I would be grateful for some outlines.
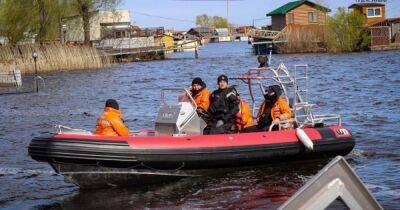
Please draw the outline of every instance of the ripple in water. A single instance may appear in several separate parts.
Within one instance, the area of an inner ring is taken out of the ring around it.
[[[238,75],[248,68],[256,65],[256,59],[251,53],[250,45],[236,42],[232,43],[209,44],[200,50],[201,58],[195,61],[193,53],[173,54],[171,59],[162,61],[130,63],[99,70],[52,73],[43,75],[46,81],[46,89],[37,94],[12,95],[0,96],[1,106],[5,111],[0,112],[0,169],[16,169],[15,173],[0,173],[0,207],[15,209],[139,209],[147,208],[161,209],[191,209],[195,208],[216,209],[251,208],[273,209],[277,207],[294,193],[322,167],[325,163],[277,164],[272,166],[241,169],[226,171],[209,177],[186,179],[176,183],[141,188],[87,191],[80,191],[73,185],[64,182],[63,177],[53,174],[50,166],[32,160],[27,154],[27,146],[33,137],[52,131],[55,124],[61,124],[93,131],[97,116],[101,114],[104,102],[108,97],[119,100],[126,123],[130,129],[152,128],[159,102],[160,88],[167,87],[186,88],[194,77],[201,76],[211,90],[216,87],[216,79],[219,74]],[[274,64],[283,59],[289,69],[293,71],[293,65],[308,63],[310,67],[310,100],[318,105],[318,113],[335,113],[343,115],[343,121],[355,135],[357,143],[354,151],[346,157],[358,174],[386,210],[398,208],[400,201],[400,155],[399,150],[400,140],[398,132],[400,125],[400,97],[398,93],[400,77],[400,67],[400,51],[379,52],[342,54],[308,54],[276,55],[273,59]],[[248,98],[246,86],[239,86],[238,90],[244,98]]]

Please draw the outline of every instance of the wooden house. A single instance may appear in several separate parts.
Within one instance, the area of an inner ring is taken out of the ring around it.
[[[360,3],[356,4],[353,4],[347,8],[351,9],[356,10],[358,11],[365,16],[368,25],[369,24],[375,23],[377,22],[384,21],[386,18],[385,4],[379,3]]]
[[[245,34],[250,33],[248,32],[252,30],[256,28],[253,26],[241,26],[239,28],[238,26],[235,30],[236,32],[237,33]]]
[[[400,39],[400,23],[400,18],[386,18],[386,11],[385,4],[379,3],[359,3],[357,4],[353,4],[348,8],[358,11],[365,16],[366,23],[365,21],[366,26],[370,29],[371,35],[371,50],[392,49],[399,49]]]
[[[381,21],[376,22],[368,24],[368,28],[370,29],[371,33],[371,47],[374,51],[374,49],[380,49],[382,45],[383,46],[387,46],[392,44],[393,43],[397,43],[397,45],[399,45],[400,43],[400,18],[389,18]],[[400,46],[399,46],[396,46],[396,50],[400,48]]]
[[[210,39],[215,33],[214,29],[209,27],[194,27],[196,28],[192,28],[186,33],[200,39],[201,38]]]
[[[158,46],[163,46],[166,50],[167,48],[167,53],[173,52],[174,44],[174,36],[172,34],[168,34],[166,33],[162,35],[155,36],[155,44]],[[168,50],[169,49],[171,50]]]
[[[325,7],[308,0],[300,0],[296,1],[290,2],[278,8],[266,15],[271,17],[271,22],[272,26],[271,29],[276,31],[280,31],[290,24],[303,25],[316,25],[325,24],[327,18],[327,14],[330,10]]]

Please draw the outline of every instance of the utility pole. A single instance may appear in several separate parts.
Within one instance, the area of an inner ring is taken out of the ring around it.
[[[229,25],[229,0],[227,0],[227,9],[226,7],[227,11],[227,21]]]
[[[227,21],[228,32],[228,36],[232,35],[231,34],[231,32],[229,24],[229,8],[230,4],[229,6],[229,0],[227,0],[227,9],[226,7],[227,11],[227,19],[226,17]]]

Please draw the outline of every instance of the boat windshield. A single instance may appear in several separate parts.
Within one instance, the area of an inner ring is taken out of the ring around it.
[[[176,105],[186,102],[190,103],[195,106],[195,104],[188,91],[183,89],[163,89],[161,92],[161,99],[163,104],[166,105]]]

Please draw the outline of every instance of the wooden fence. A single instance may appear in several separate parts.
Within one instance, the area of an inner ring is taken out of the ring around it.
[[[375,27],[370,27],[371,33],[371,46],[385,45],[389,45],[391,41],[390,33],[391,35],[390,27],[388,26],[379,26]]]

